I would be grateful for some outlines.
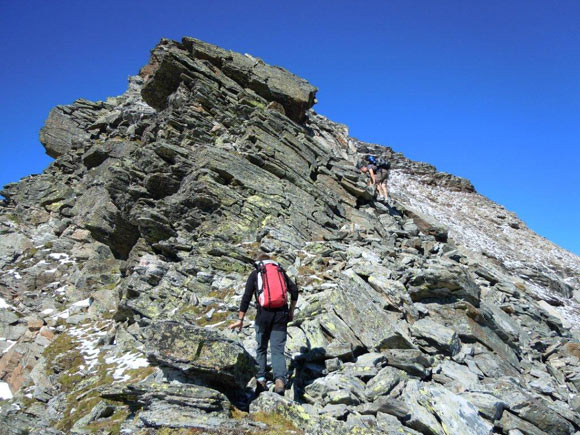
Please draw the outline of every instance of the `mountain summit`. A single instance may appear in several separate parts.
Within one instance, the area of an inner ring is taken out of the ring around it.
[[[48,154],[55,159],[45,171],[4,187],[0,214],[0,415],[4,433],[180,433],[185,428],[207,433],[246,433],[573,434],[580,430],[580,258],[533,233],[514,214],[477,193],[469,181],[410,160],[392,149],[351,138],[346,127],[312,111],[317,88],[282,68],[186,36],[181,42],[162,39],[123,95],[98,102],[82,100],[52,109],[39,137]],[[257,256],[265,251],[276,258],[300,287],[297,313],[288,328],[286,358],[291,373],[284,397],[266,391],[254,400],[256,344],[251,326],[238,334],[227,328],[236,318],[245,283]],[[356,165],[369,153],[391,161],[390,204],[380,203]]]

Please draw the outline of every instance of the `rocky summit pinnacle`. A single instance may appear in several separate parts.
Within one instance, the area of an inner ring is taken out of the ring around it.
[[[186,428],[205,433],[247,433],[572,434],[580,431],[580,258],[533,233],[517,216],[477,193],[470,182],[409,159],[389,148],[350,138],[347,128],[312,111],[317,88],[282,68],[189,37],[180,42],[163,39],[123,95],[98,102],[82,100],[52,109],[39,137],[48,154],[55,159],[44,172],[3,187],[0,209],[0,417],[3,433],[177,433]],[[256,350],[252,322],[238,334],[227,327],[235,320],[247,277],[259,252],[274,256],[301,289],[295,317],[289,325],[286,352],[289,376],[285,396],[267,391],[255,398]],[[380,203],[356,165],[369,153],[390,159],[389,204]]]

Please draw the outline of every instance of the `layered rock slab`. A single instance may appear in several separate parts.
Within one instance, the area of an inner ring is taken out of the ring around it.
[[[176,322],[168,321],[153,323],[147,332],[148,357],[157,363],[182,370],[187,374],[202,379],[211,384],[221,388],[244,389],[249,380],[256,374],[255,361],[239,343],[221,336],[218,332],[196,327],[185,325]]]

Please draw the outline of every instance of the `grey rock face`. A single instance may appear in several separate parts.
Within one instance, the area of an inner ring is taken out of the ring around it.
[[[374,401],[377,397],[389,394],[389,393],[405,376],[404,372],[393,367],[387,366],[382,369],[371,379],[367,382],[366,389],[366,396],[370,401]]]
[[[412,325],[411,330],[413,335],[419,339],[424,343],[424,346],[432,346],[439,351],[446,353],[452,356],[459,352],[460,346],[460,342],[458,336],[453,330],[428,319],[420,319]]]
[[[318,379],[306,387],[306,396],[308,401],[326,404],[335,404],[356,405],[365,400],[365,384],[356,377],[347,376],[341,373],[335,373],[326,377]]]
[[[448,297],[465,300],[476,306],[479,306],[480,293],[479,289],[472,280],[462,269],[452,264],[435,265],[416,275],[409,281],[408,285],[411,298],[415,301],[420,301],[425,299],[448,298]]]
[[[196,377],[202,378],[215,385],[231,388],[243,388],[255,373],[254,362],[250,356],[241,345],[222,336],[216,332],[201,328],[191,327],[175,322],[161,322],[152,324],[149,331],[147,344],[149,357],[157,363],[177,368]]]
[[[580,333],[578,328],[580,259],[533,234],[515,215],[477,194],[470,182],[409,159],[389,148],[366,143],[349,136],[347,128],[312,111],[316,88],[282,68],[190,38],[179,41],[162,40],[152,51],[149,63],[130,79],[128,92],[100,103],[81,100],[51,110],[40,138],[53,161],[44,172],[3,187],[0,219],[0,388],[15,397],[0,406],[0,421],[14,432],[69,433],[136,433],[170,429],[223,433],[285,432],[326,433],[489,433],[573,433],[580,430],[578,391],[580,387]],[[235,319],[248,274],[258,253],[272,254],[298,284],[301,292],[295,316],[289,327],[285,354],[290,373],[284,397],[266,392],[255,398],[255,305],[248,309],[246,327],[238,334],[227,327]],[[390,159],[389,205],[375,201],[375,191],[355,166],[369,153]]]
[[[70,116],[60,106],[52,109],[46,122],[44,127],[40,130],[40,141],[45,146],[47,154],[54,158],[61,156],[71,149],[75,145],[79,145],[90,138],[90,134],[85,131],[82,127],[81,121],[74,117]],[[83,114],[89,119],[96,116],[92,106],[84,108]],[[72,112],[79,112],[80,115],[81,110]]]
[[[445,430],[451,433],[462,433],[485,434],[491,433],[493,426],[485,421],[478,415],[478,411],[471,403],[443,388],[431,386],[427,390],[427,394],[420,399],[420,403],[428,404],[429,408],[433,410],[436,414]]]
[[[192,71],[204,73],[212,66],[218,68],[223,75],[218,76],[222,84],[235,88],[241,87],[251,89],[266,100],[279,103],[290,118],[297,122],[303,122],[306,112],[314,103],[314,97],[317,89],[304,80],[281,68],[267,65],[260,59],[225,50],[194,38],[184,38],[181,44],[166,40],[162,41],[153,53],[152,62],[145,68],[149,77],[143,87],[143,96],[146,102],[156,109],[164,109],[167,105],[167,98],[178,89],[181,74],[187,74]]]

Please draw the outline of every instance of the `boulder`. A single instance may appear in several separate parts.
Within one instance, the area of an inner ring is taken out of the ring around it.
[[[492,394],[484,392],[470,391],[460,393],[460,396],[474,405],[482,416],[492,421],[500,419],[507,404]]]
[[[421,378],[425,378],[429,376],[431,372],[432,358],[422,353],[421,351],[413,349],[398,349],[394,350],[385,350],[384,352],[387,358],[388,365],[402,370],[408,373],[409,375]]]
[[[445,433],[440,423],[430,410],[423,405],[429,405],[425,400],[425,389],[426,385],[422,382],[415,380],[409,380],[406,384],[401,396],[397,398],[405,403],[409,408],[410,415],[405,421],[405,425],[424,434],[428,434],[437,435]]]
[[[90,138],[90,134],[85,131],[71,116],[65,113],[62,106],[57,106],[50,111],[49,116],[44,125],[40,131],[40,141],[45,148],[47,154],[51,157],[56,158],[66,153],[72,148],[86,141]]]
[[[217,332],[204,328],[200,328],[171,321],[153,323],[148,329],[147,334],[146,350],[149,358],[154,363],[176,368],[195,378],[202,378],[211,385],[222,388],[244,389],[249,380],[255,375],[256,371],[254,361],[245,349],[238,343],[223,336]]]
[[[420,433],[408,427],[403,426],[397,417],[386,413],[378,412],[376,417],[377,423],[378,428],[384,433],[390,435],[398,435],[402,434],[409,435],[420,435]]]
[[[433,368],[432,376],[434,381],[441,383],[448,389],[456,393],[460,393],[477,387],[479,383],[479,376],[470,369],[469,366],[459,364],[453,361],[447,360],[443,360],[438,365]]]
[[[383,396],[384,397],[379,397],[371,403],[367,403],[358,407],[357,406],[357,411],[365,415],[376,415],[380,412],[392,415],[403,421],[409,418],[411,412],[409,407],[403,401]]]
[[[499,425],[505,433],[516,433],[514,434],[521,433],[528,435],[547,435],[547,433],[541,430],[537,427],[530,423],[518,417],[509,411],[505,411],[502,416]]]
[[[313,403],[334,404],[357,405],[365,400],[365,383],[355,377],[351,377],[339,372],[335,372],[325,377],[319,378],[305,388],[305,394],[304,396],[306,400]]]
[[[460,341],[455,331],[427,318],[419,320],[412,324],[410,333],[418,339],[420,345],[427,347],[431,347],[435,349],[433,353],[442,352],[451,356],[455,355],[460,349]]]
[[[429,385],[425,387],[424,394],[420,397],[419,402],[436,414],[446,432],[451,433],[465,433],[487,435],[492,432],[493,426],[485,421],[479,416],[478,411],[472,404],[460,396],[453,393],[445,388],[433,385]]]
[[[435,240],[442,242],[447,242],[448,236],[448,230],[442,225],[433,220],[433,219],[418,212],[417,211],[405,210],[405,215],[411,218],[419,230],[424,234],[434,236]]]
[[[421,301],[427,299],[451,298],[465,300],[475,306],[479,306],[480,296],[480,290],[467,273],[457,265],[451,264],[432,264],[426,269],[412,277],[407,284],[410,296],[413,301]]]
[[[547,433],[558,435],[571,434],[575,432],[574,426],[555,409],[544,399],[538,397],[509,408],[521,418],[533,424]]]
[[[326,416],[314,417],[306,411],[304,407],[297,403],[277,394],[269,392],[265,392],[257,396],[259,397],[250,404],[250,416],[254,414],[261,413],[269,415],[279,415],[289,420],[300,429],[308,433],[334,433],[338,434],[345,433],[343,423]]]
[[[406,377],[405,372],[402,371],[393,367],[388,366],[381,369],[376,376],[369,380],[366,385],[366,396],[369,401],[373,401],[380,396],[388,395],[399,382]]]

